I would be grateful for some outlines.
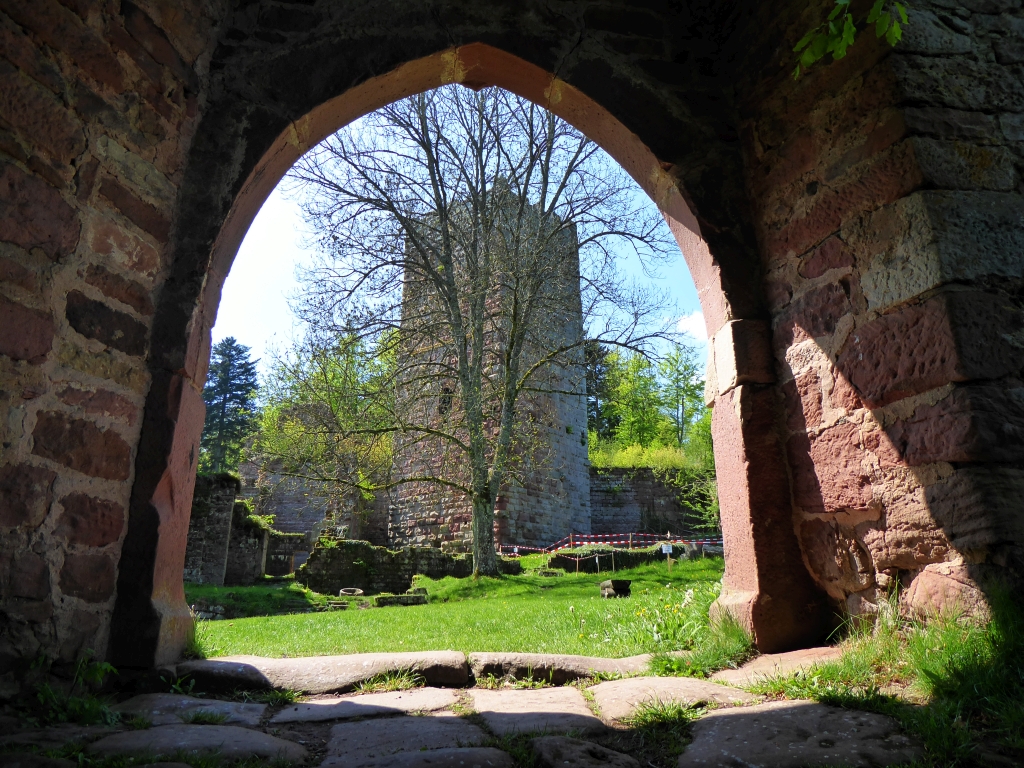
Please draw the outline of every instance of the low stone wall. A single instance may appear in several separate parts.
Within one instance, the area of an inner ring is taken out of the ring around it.
[[[293,573],[295,569],[294,562],[296,552],[308,552],[307,534],[299,533],[285,533],[275,530],[270,530],[266,554],[266,564],[265,573],[269,576],[283,576]]]
[[[560,553],[552,556],[548,562],[548,567],[573,572],[596,573],[610,572],[666,560],[667,554],[661,550],[662,544],[643,549],[616,549],[601,547],[588,547],[569,553]],[[701,556],[702,548],[698,545],[673,544],[672,559],[695,559]]]
[[[601,469],[590,467],[590,480],[591,534],[610,534],[636,532],[691,534],[693,525],[690,510],[680,502],[678,489],[661,479],[650,468],[626,469]]]
[[[265,571],[269,531],[255,522],[249,519],[250,507],[244,502],[236,502],[233,508],[231,532],[224,583],[231,586],[251,585],[261,578]]]
[[[199,475],[196,480],[190,519],[183,577],[184,582],[201,584],[224,585],[235,500],[240,487],[239,480],[230,474],[214,475]]]
[[[307,561],[296,573],[296,580],[318,593],[336,595],[340,589],[352,587],[362,589],[367,595],[384,592],[403,593],[410,589],[413,575],[422,574],[434,579],[449,576],[461,578],[472,576],[473,564],[472,555],[450,555],[436,548],[412,547],[394,550],[374,546],[365,541],[343,540],[331,540],[327,547],[318,542],[314,547]],[[516,574],[522,572],[519,562],[499,559],[499,568],[505,574]]]

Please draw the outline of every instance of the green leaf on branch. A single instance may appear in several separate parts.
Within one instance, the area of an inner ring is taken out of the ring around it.
[[[835,4],[826,21],[803,36],[794,47],[793,51],[799,54],[793,74],[794,79],[798,79],[802,73],[828,53],[832,54],[833,61],[844,58],[855,41],[857,32],[857,22],[849,11],[850,0],[835,0]],[[884,37],[890,46],[895,46],[902,38],[902,26],[908,23],[905,5],[894,0],[876,0],[863,23],[875,25],[876,37]]]

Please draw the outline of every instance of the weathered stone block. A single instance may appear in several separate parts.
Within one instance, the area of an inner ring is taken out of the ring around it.
[[[1014,112],[1024,112],[1024,83],[1000,64],[978,61],[968,57],[936,57],[912,55],[895,55],[892,66],[904,99],[913,103],[939,105],[960,109],[983,111],[1004,110]]]
[[[57,161],[67,164],[85,149],[85,138],[81,124],[52,93],[23,76],[12,66],[0,59],[0,116],[17,131],[26,142],[43,150]]]
[[[111,430],[102,430],[91,422],[70,417],[60,412],[42,412],[37,415],[37,421],[33,434],[33,453],[88,475],[111,480],[126,480],[130,472],[131,448],[121,437]]]
[[[870,556],[851,529],[828,520],[810,519],[802,522],[799,527],[800,543],[811,572],[820,585],[835,599],[845,599],[846,595],[866,589],[874,583],[874,567]]]
[[[100,136],[95,145],[97,154],[122,178],[132,184],[138,189],[167,205],[173,204],[177,190],[165,176],[153,164],[122,146],[107,136]],[[107,195],[101,188],[101,194]]]
[[[144,240],[127,231],[108,219],[96,217],[90,223],[91,233],[89,237],[89,244],[96,253],[115,256],[126,268],[147,276],[152,277],[160,267],[160,256],[156,249]]]
[[[934,186],[945,189],[1012,191],[1016,188],[1017,176],[1013,154],[1007,148],[995,146],[981,146],[959,141],[949,141],[920,137],[910,139],[924,178]]]
[[[769,339],[770,331],[766,322],[752,320],[729,321],[721,327],[708,344],[714,351],[714,369],[717,389],[719,396],[743,383],[772,383],[775,379]]]
[[[66,537],[69,543],[97,547],[105,546],[118,540],[124,528],[126,516],[124,507],[116,502],[92,497],[82,493],[72,493],[60,501],[64,511],[59,519],[55,534]]]
[[[787,417],[787,427],[792,432],[803,432],[809,429],[813,429],[820,425],[822,417],[822,394],[819,377],[816,371],[809,371],[782,385],[782,390],[785,397]]]
[[[939,461],[954,462],[1016,462],[1024,459],[1024,388],[1009,389],[996,385],[968,385],[955,388],[948,396],[931,406],[919,406],[910,418],[896,422],[885,430],[909,466],[916,466]]]
[[[50,583],[49,566],[44,558],[32,551],[17,552],[5,551],[0,554],[0,596],[36,600],[42,600],[50,595]]]
[[[956,281],[969,281],[985,275],[1012,277],[1024,276],[1024,261],[1017,257],[1024,249],[1024,229],[1020,225],[1024,210],[1024,197],[1013,193],[921,191],[864,217],[844,230],[843,237],[857,252],[859,262],[865,266],[860,282],[870,310],[883,311],[940,285]]]
[[[834,236],[827,239],[802,260],[798,271],[801,276],[810,279],[820,277],[828,271],[834,269],[844,269],[854,266],[854,254],[838,236]]]
[[[43,363],[51,350],[55,328],[52,316],[46,312],[29,308],[0,295],[0,353],[14,360],[25,360],[34,365]]]
[[[850,422],[840,422],[816,435],[798,434],[792,436],[786,444],[793,480],[793,497],[796,504],[806,512],[832,512],[844,509],[867,509],[872,504],[871,478],[862,465],[863,456],[859,426]]]
[[[853,310],[848,294],[849,286],[841,281],[823,286],[800,296],[791,303],[790,307],[777,318],[774,339],[775,348],[786,348],[805,340],[828,336],[835,332],[839,320]]]
[[[50,259],[55,261],[73,251],[77,244],[80,231],[80,225],[73,210],[53,187],[37,177],[29,175],[11,163],[0,163],[0,240],[14,243],[28,250],[39,247]]]
[[[126,313],[114,309],[103,303],[90,298],[78,291],[73,291],[68,294],[66,304],[66,316],[72,328],[87,338],[95,339],[113,348],[132,356],[142,356],[146,353],[148,329],[145,325]]]
[[[103,389],[91,390],[75,382],[68,382],[57,390],[57,396],[66,404],[82,408],[86,413],[106,416],[126,423],[132,426],[137,422],[140,414],[140,408],[123,396]]]
[[[49,45],[68,54],[74,63],[96,80],[119,92],[123,87],[124,73],[118,60],[105,41],[79,19],[74,13],[53,0],[12,0],[5,5],[5,11],[20,24],[30,29]]]
[[[997,378],[1020,370],[1024,365],[1024,341],[1016,342],[1016,336],[1024,327],[1024,315],[1004,297],[975,291],[958,291],[934,297],[921,304],[910,306],[880,317],[855,329],[839,355],[836,367],[854,386],[870,407],[876,407],[953,382]]]
[[[945,534],[959,551],[973,554],[971,559],[980,559],[983,555],[974,557],[973,553],[983,553],[1007,546],[1021,547],[1024,537],[1024,517],[1021,513],[1021,500],[1024,496],[1024,469],[1001,466],[968,466],[958,468],[950,478],[926,488],[927,509]]]
[[[100,183],[99,193],[129,220],[160,243],[164,243],[168,240],[170,231],[170,220],[154,206],[141,200],[113,179],[106,178]]]
[[[900,52],[934,55],[960,54],[970,52],[972,47],[971,39],[968,35],[955,32],[947,26],[931,11],[923,9],[915,9],[913,23],[907,25],[900,45]]]
[[[113,562],[107,555],[79,554],[67,554],[61,569],[59,584],[63,593],[90,602],[103,602],[113,595],[115,584],[115,567]]]
[[[904,119],[909,132],[936,136],[943,139],[964,139],[986,143],[999,142],[999,117],[981,112],[974,112],[938,107],[908,107],[904,112]]]
[[[0,527],[33,529],[39,526],[47,515],[52,500],[53,484],[57,474],[48,469],[25,464],[9,464],[0,468],[0,496],[3,500],[0,506]]]
[[[97,288],[106,295],[123,303],[133,308],[142,315],[152,315],[154,311],[153,303],[148,289],[139,283],[116,274],[99,265],[90,265],[85,272],[85,281]]]

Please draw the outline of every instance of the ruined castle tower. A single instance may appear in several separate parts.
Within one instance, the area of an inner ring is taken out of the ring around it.
[[[545,546],[571,533],[590,533],[590,514],[585,377],[582,353],[573,353],[541,368],[531,390],[522,394],[517,408],[516,465],[498,497],[495,510],[495,539],[498,544]],[[472,539],[472,502],[464,492],[432,481],[400,484],[391,491],[389,541],[394,545],[425,545],[454,550],[469,549]],[[575,229],[566,229],[545,246],[544,255],[560,265],[555,279],[547,280],[523,355],[522,368],[535,364],[548,351],[576,343],[583,335],[578,244]],[[413,375],[399,387],[398,408],[409,413],[409,419],[458,432],[459,396],[457,377],[437,376],[436,369],[454,369],[446,344],[425,342],[430,333],[417,336],[407,354],[422,366],[423,376]],[[431,477],[467,477],[466,455],[443,440],[419,436],[395,440],[394,465],[396,478]],[[509,297],[509,290],[498,286],[487,299],[486,370],[494,375],[500,371],[508,337],[507,316],[501,309]],[[421,279],[407,270],[403,290],[402,326],[413,333],[436,319],[430,305],[435,300]]]

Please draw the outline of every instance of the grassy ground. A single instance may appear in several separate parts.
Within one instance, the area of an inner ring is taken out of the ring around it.
[[[873,628],[849,628],[842,657],[804,673],[762,682],[750,690],[778,698],[812,699],[839,706],[874,711],[893,716],[926,745],[927,758],[922,765],[949,768],[964,766],[1024,766],[1024,604],[1020,599],[996,592],[992,596],[993,622],[980,626],[953,616],[934,619],[927,624],[898,618],[894,599]]]
[[[300,613],[324,609],[329,598],[306,588],[289,577],[285,579],[267,579],[255,585],[246,587],[220,587],[192,584],[185,584],[186,599],[191,606],[202,600],[208,605],[219,605],[225,607],[230,615],[238,617],[269,616],[291,613]]]
[[[250,654],[274,657],[407,650],[507,651],[565,653],[612,657],[691,648],[700,644],[708,631],[707,608],[717,595],[723,564],[721,558],[675,563],[670,574],[664,562],[615,573],[615,577],[633,579],[633,597],[621,600],[601,600],[598,583],[612,574],[568,574],[554,577],[528,572],[520,576],[472,579],[417,579],[416,585],[428,588],[429,605],[361,610],[352,605],[347,611],[295,614],[200,623],[198,643],[207,657],[236,654]],[[224,589],[218,599],[227,604],[227,592],[242,593],[241,589]],[[219,596],[208,587],[208,600]]]

